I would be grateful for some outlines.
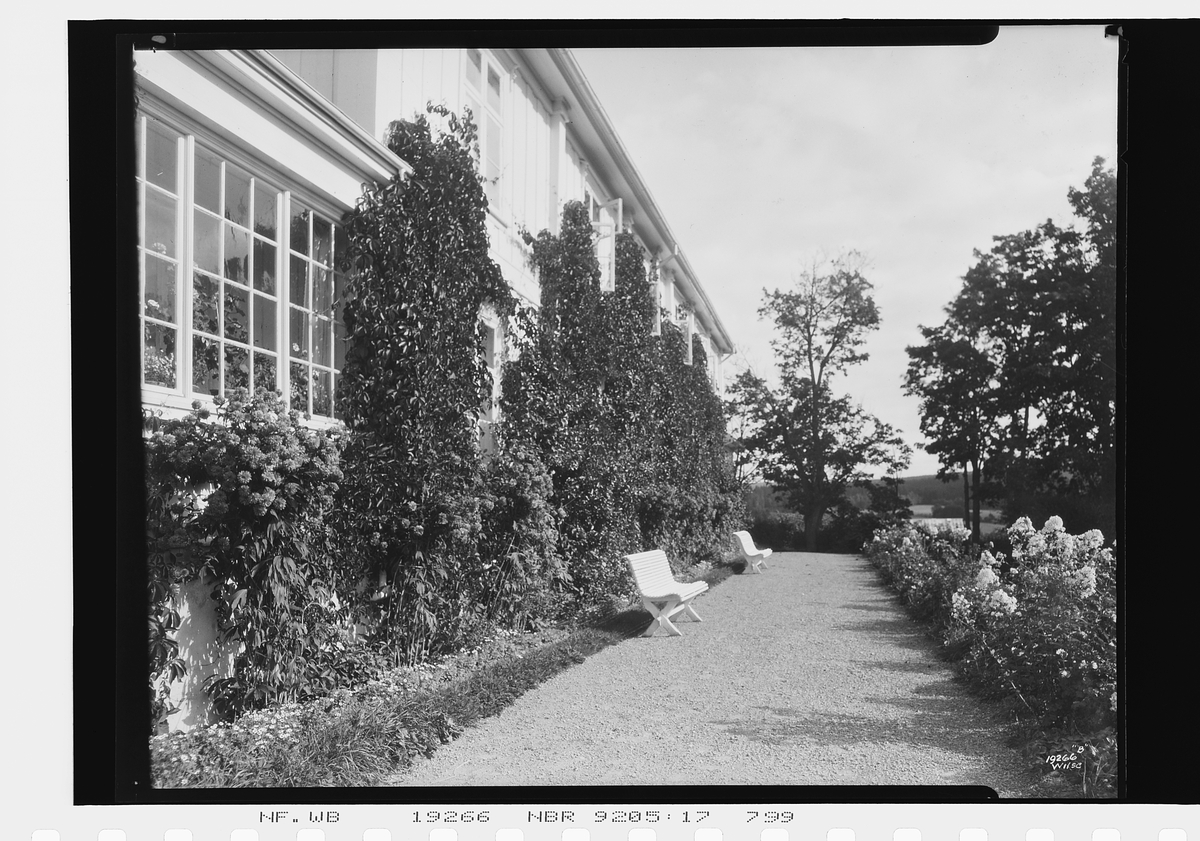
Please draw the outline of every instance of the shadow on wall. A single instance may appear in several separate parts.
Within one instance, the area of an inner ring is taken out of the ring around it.
[[[180,625],[176,635],[179,648],[179,655],[186,665],[186,673],[182,679],[171,684],[170,704],[178,709],[167,717],[168,732],[185,732],[197,727],[215,723],[217,719],[208,698],[203,691],[204,682],[213,674],[223,678],[232,676],[234,660],[242,643],[235,641],[221,644],[215,603],[209,596],[213,583],[204,584],[199,578],[180,586],[179,602],[176,606],[180,614]]]

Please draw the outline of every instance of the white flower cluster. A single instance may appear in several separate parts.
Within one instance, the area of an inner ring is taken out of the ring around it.
[[[999,585],[999,578],[990,566],[983,566],[976,577],[975,586],[985,590]]]
[[[1087,598],[1095,593],[1097,581],[1095,567],[1089,564],[1081,567],[1067,577],[1068,586],[1082,598]]]
[[[998,588],[991,593],[988,600],[988,607],[991,612],[1001,614],[1011,614],[1016,611],[1017,603],[1015,598],[1002,589]]]
[[[952,600],[952,616],[955,622],[966,624],[970,624],[972,613],[972,602],[960,591],[953,593]]]

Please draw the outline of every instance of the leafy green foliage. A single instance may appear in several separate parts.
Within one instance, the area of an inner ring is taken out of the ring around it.
[[[1018,234],[995,237],[995,245],[968,270],[960,292],[947,308],[943,326],[922,329],[925,344],[907,349],[911,359],[905,387],[922,398],[922,429],[946,471],[969,463],[973,474],[976,511],[981,498],[998,495],[986,482],[1003,483],[1008,516],[1061,514],[1072,529],[1099,527],[1112,534],[1115,524],[1116,297],[1115,174],[1097,157],[1082,191],[1072,188],[1067,196],[1087,229],[1061,228],[1050,221]]]
[[[349,346],[336,400],[348,431],[344,457],[345,480],[335,522],[371,591],[358,607],[359,617],[375,629],[376,640],[407,662],[454,645],[489,611],[481,588],[491,579],[488,563],[480,554],[484,497],[477,417],[490,398],[491,379],[484,360],[478,326],[481,309],[488,304],[502,315],[512,312],[512,297],[496,263],[489,258],[485,199],[471,151],[477,135],[473,124],[436,105],[429,110],[447,120],[449,131],[434,136],[427,116],[389,125],[387,145],[414,168],[410,175],[367,188],[345,223],[355,260],[343,307]]]
[[[210,687],[218,711],[228,716],[275,701],[298,700],[336,685],[342,643],[336,632],[338,568],[328,548],[328,535],[324,519],[342,478],[336,444],[322,433],[305,429],[274,393],[261,392],[252,399],[243,388],[226,400],[218,398],[215,418],[198,404],[188,417],[159,423],[146,440],[147,530],[152,668],[151,685],[160,687],[156,715],[164,716],[162,678],[177,679],[183,671],[171,633],[179,627],[178,586],[197,577],[211,583],[225,639],[240,641],[233,676],[213,682]],[[212,489],[205,499],[197,490]]]
[[[561,515],[558,550],[566,565],[563,584],[571,602],[584,608],[631,592],[623,555],[650,546],[661,547],[680,566],[712,555],[741,523],[740,492],[726,448],[726,434],[721,406],[705,374],[703,351],[697,338],[693,347],[695,365],[686,364],[683,334],[665,321],[661,336],[652,335],[655,301],[640,249],[631,235],[618,235],[615,291],[601,293],[591,223],[583,206],[575,201],[564,208],[560,234],[527,235],[543,292],[539,318],[519,318],[517,358],[504,367],[500,448],[525,447],[545,464],[553,482],[552,505]]]

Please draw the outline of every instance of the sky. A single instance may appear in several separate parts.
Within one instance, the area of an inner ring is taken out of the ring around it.
[[[813,260],[852,248],[864,252],[882,323],[866,344],[869,360],[833,382],[834,391],[850,394],[865,410],[900,430],[915,450],[907,476],[935,473],[938,459],[920,449],[919,399],[902,394],[908,346],[921,344],[920,326],[939,325],[977,251],[989,251],[994,236],[1025,231],[1048,219],[1080,227],[1066,198],[1069,187],[1081,188],[1097,155],[1116,163],[1117,45],[1099,26],[1004,27],[992,44],[973,47],[823,48],[573,49],[574,54],[705,289],[736,348],[725,377],[747,367],[764,376],[773,376],[772,324],[757,317],[765,289],[787,288]]]

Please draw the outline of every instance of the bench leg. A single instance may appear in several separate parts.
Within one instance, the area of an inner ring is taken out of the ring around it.
[[[670,620],[671,616],[683,608],[677,600],[672,599],[664,603],[661,609],[653,602],[648,600],[643,600],[643,605],[651,614],[653,620],[642,636],[651,638],[660,627],[667,631],[670,636],[683,636]]]
[[[684,610],[694,621],[699,622],[703,621],[690,604],[684,605]]]

